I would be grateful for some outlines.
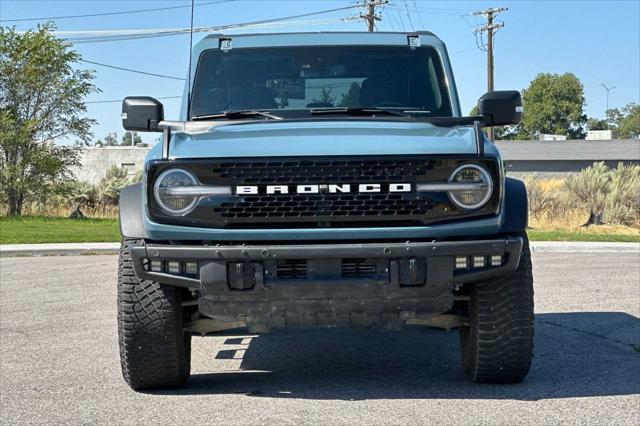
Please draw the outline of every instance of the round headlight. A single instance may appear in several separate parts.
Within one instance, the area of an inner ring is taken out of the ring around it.
[[[448,192],[450,200],[457,206],[465,210],[477,209],[485,205],[491,197],[493,189],[493,184],[492,179],[488,171],[482,167],[474,164],[466,164],[457,168],[452,174],[448,182],[456,185],[458,189],[453,189]]]
[[[169,169],[161,173],[156,180],[154,187],[154,193],[155,199],[159,206],[167,213],[174,216],[183,216],[191,212],[198,202],[198,196],[194,195],[186,195],[173,189],[186,186],[196,186],[198,182],[194,175],[188,171],[183,169]]]

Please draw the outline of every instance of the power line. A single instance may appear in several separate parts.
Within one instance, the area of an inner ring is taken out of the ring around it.
[[[412,6],[408,6],[409,11],[416,13],[421,12],[427,13],[431,15],[457,16],[462,16],[470,14],[469,12],[462,10],[455,11],[453,10],[433,8],[425,8],[418,6],[419,7]],[[401,11],[402,12],[405,7],[397,4],[391,4],[392,7]]]
[[[472,51],[474,51],[477,49],[475,48],[468,48],[470,49],[465,49],[453,52],[451,52],[451,55],[455,55]]]
[[[408,18],[411,29],[415,31],[415,27],[412,21],[408,6],[406,0],[404,0],[404,4],[407,17]]]
[[[401,14],[397,8],[396,7],[392,7],[391,11],[396,13],[397,17],[403,32],[406,31],[405,24],[404,26],[404,21]],[[396,6],[392,4],[391,6]]]
[[[433,13],[440,13],[447,14],[445,13],[461,15],[462,14],[467,14],[471,13],[468,10],[452,8],[442,8],[423,6],[422,5],[418,6],[414,4],[411,8],[416,10],[420,10]],[[396,5],[397,8],[402,6]]]
[[[382,7],[382,9],[380,11],[380,15],[382,15],[383,14],[387,4],[383,4]]]
[[[87,44],[107,42],[113,42],[135,40],[180,35],[189,34],[186,32],[176,30],[172,32],[143,34],[142,35],[124,36],[90,37],[65,37],[66,40],[74,44]],[[292,21],[276,22],[261,24],[255,24],[247,25],[235,28],[235,31],[241,31],[257,29],[274,28],[285,26],[304,25],[319,25],[333,23],[341,23],[350,18],[328,18],[324,19],[319,19]],[[211,27],[208,32],[220,31],[218,29]],[[204,32],[201,28],[199,32]]]
[[[122,67],[104,63],[87,60],[81,59],[79,61],[91,64],[114,69],[129,72],[145,75],[164,78],[177,80],[181,81],[185,81],[185,78],[183,78],[161,74],[154,73],[138,70]],[[307,24],[316,22],[313,20],[308,20],[306,21],[297,21],[298,23],[302,23]],[[315,20],[324,23],[330,20],[325,19],[326,20]],[[331,20],[332,22],[336,20]]]
[[[54,31],[53,34],[59,36],[83,36],[83,35],[100,37],[117,36],[153,35],[164,33],[186,33],[190,32],[190,28],[165,28],[163,29],[145,29],[123,30],[91,30],[69,31]],[[329,13],[339,11],[360,7],[360,5],[353,5],[343,7],[328,9],[300,14],[254,21],[214,26],[196,27],[192,30],[195,32],[205,32],[215,30],[220,30],[246,26],[277,22],[294,19]]]
[[[390,19],[390,24],[393,31],[398,31],[400,30],[400,26],[392,12],[391,11],[388,15]]]
[[[422,20],[420,12],[416,12],[416,14],[420,23],[421,27],[421,29],[425,30],[425,26]],[[417,7],[416,0],[413,0],[413,5],[417,10]]]
[[[164,78],[184,81],[186,79],[177,77],[160,74],[153,73],[137,70],[106,64],[87,60],[81,59],[79,61],[91,64],[105,67],[119,70],[141,74],[151,76]]]
[[[127,30],[93,31],[57,31],[53,32],[54,35],[64,37],[74,43],[87,43],[128,40],[185,34],[190,32],[189,28],[177,28],[172,29],[161,29]],[[227,25],[194,28],[193,33],[219,31],[254,26],[261,26],[268,24],[306,17],[351,9],[361,6],[359,5],[353,5],[349,6],[324,10],[289,16]]]
[[[182,6],[177,6],[157,8],[110,12],[89,14],[75,15],[44,17],[23,18],[13,19],[0,19],[0,22],[22,22],[29,21],[52,20],[72,19],[104,16],[108,16],[130,14],[152,12],[178,9],[190,7],[190,5],[180,5]],[[203,6],[236,1],[238,0],[219,0],[217,1],[212,1],[198,4],[195,6]]]

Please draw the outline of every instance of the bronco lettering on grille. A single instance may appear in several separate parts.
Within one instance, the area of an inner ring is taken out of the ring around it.
[[[375,193],[386,192],[393,193],[410,192],[413,186],[409,183],[387,183],[383,184],[377,183],[368,183],[364,184],[315,184],[293,185],[277,185],[255,186],[236,186],[235,193],[239,195],[266,194],[308,194],[331,193]]]

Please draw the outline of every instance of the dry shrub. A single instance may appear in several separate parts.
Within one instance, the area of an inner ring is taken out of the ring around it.
[[[34,216],[69,217],[78,207],[84,216],[94,218],[116,218],[118,214],[118,208],[119,194],[122,188],[141,179],[141,174],[137,174],[130,180],[125,169],[114,166],[107,170],[106,174],[96,186],[87,182],[77,181],[66,182],[57,186],[55,190],[46,197],[24,204],[22,215]]]
[[[526,186],[528,197],[530,215],[536,216],[540,216],[554,207],[558,194],[558,190],[553,186],[548,184],[548,181],[539,179],[535,173],[525,177],[524,180]]]
[[[119,200],[119,195],[122,188],[130,183],[127,170],[116,166],[113,166],[108,169],[104,177],[102,178],[97,187],[98,200],[105,205],[117,205]]]
[[[589,214],[584,209],[576,207],[569,194],[564,189],[565,184],[564,179],[541,179],[535,174],[527,176],[523,179],[527,188],[530,220],[532,226],[548,228],[553,226],[574,227],[579,226],[585,222]]]
[[[33,202],[25,204],[22,214],[24,216],[35,216],[58,217],[69,217],[71,213],[79,206],[71,202],[49,203],[50,204]],[[92,206],[87,206],[81,207],[81,211],[86,217],[93,218],[107,218],[112,219],[118,217],[118,206],[110,205],[106,205],[99,203]]]
[[[600,224],[634,226],[640,226],[640,166],[619,164],[615,169],[608,168],[602,161],[571,176],[565,180],[559,179],[542,180],[534,174],[524,178],[529,198],[530,220],[532,226],[545,228],[560,227],[578,227],[585,224]]]
[[[602,162],[598,162],[578,173],[570,176],[566,179],[564,187],[566,191],[570,194],[570,198],[578,205],[589,210],[590,215],[589,222],[594,222],[599,224],[604,223],[604,210],[610,186],[610,169]]]
[[[640,220],[640,166],[632,165],[626,166],[620,163],[617,168],[611,171],[610,189],[606,200],[604,213],[606,218],[609,223],[626,225],[639,224]]]
[[[564,184],[565,179],[559,179],[555,178],[557,179],[543,179],[539,180],[539,184],[541,189],[544,191],[557,191],[561,190],[561,189]]]

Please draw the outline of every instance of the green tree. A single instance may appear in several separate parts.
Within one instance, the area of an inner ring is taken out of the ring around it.
[[[538,74],[523,93],[524,113],[519,138],[536,139],[539,134],[556,134],[565,135],[571,139],[580,139],[584,137],[585,133],[584,129],[587,119],[584,113],[585,100],[582,83],[573,73],[559,74]]]
[[[324,87],[322,87],[320,92],[320,96],[317,98],[313,98],[310,103],[321,104],[332,104],[335,100],[335,98],[331,96],[332,89],[331,88],[327,89]]]
[[[622,139],[640,138],[640,105],[634,103],[630,103],[620,109],[611,109],[607,111],[607,119],[612,129],[617,129],[618,137]]]
[[[109,133],[108,135],[104,137],[104,146],[118,146],[117,135],[117,134],[115,131],[113,134]]]
[[[70,48],[70,44],[50,34],[54,27],[49,23],[20,34],[13,28],[0,27],[0,200],[7,205],[7,214],[20,215],[25,201],[37,199],[51,193],[60,185],[73,179],[71,167],[79,164],[79,157],[82,147],[81,143],[89,143],[91,136],[90,128],[96,121],[83,116],[86,111],[84,97],[99,90],[92,83],[94,76],[92,71],[74,70],[73,65],[80,60],[80,55]],[[53,142],[61,137],[76,140],[75,144],[60,146]]]
[[[122,138],[122,146],[132,146],[131,139],[131,132],[125,132],[125,133]],[[142,143],[142,140],[140,136],[136,133],[134,137],[134,145],[136,145]]]
[[[360,104],[360,88],[361,90],[359,83],[353,82],[350,86],[349,90],[343,94],[341,100],[339,104],[340,107],[358,107]]]
[[[593,117],[588,119],[586,125],[588,130],[606,130],[609,128],[608,124],[607,119],[601,119],[593,118]]]

